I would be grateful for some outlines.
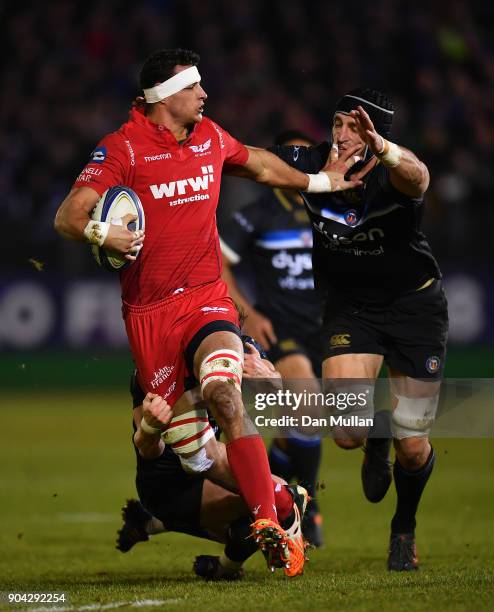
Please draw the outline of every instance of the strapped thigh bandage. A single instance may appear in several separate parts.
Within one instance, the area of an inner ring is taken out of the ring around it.
[[[177,455],[194,452],[201,448],[214,436],[214,432],[209,422],[206,409],[195,409],[181,415],[174,417],[162,435],[162,438],[166,445],[169,445]]]
[[[412,437],[424,437],[428,435],[435,418],[438,405],[439,393],[431,397],[421,398],[411,398],[400,395],[396,395],[398,402],[397,406],[392,415],[392,427],[393,437],[399,440]]]
[[[243,369],[243,356],[233,350],[225,349],[215,351],[206,357],[201,365],[199,378],[200,378],[201,389],[202,393],[207,384],[214,381],[218,381],[227,382],[235,386],[241,392],[241,385]]]

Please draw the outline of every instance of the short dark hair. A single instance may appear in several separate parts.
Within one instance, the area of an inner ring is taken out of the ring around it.
[[[145,89],[153,87],[158,83],[162,83],[174,74],[174,67],[178,65],[185,65],[196,66],[200,60],[200,56],[193,51],[180,48],[174,49],[164,49],[153,52],[145,61],[141,70],[139,79],[141,88]]]
[[[305,133],[299,130],[295,129],[289,129],[282,132],[275,138],[274,143],[276,145],[284,145],[292,140],[302,140],[307,141],[311,146],[316,144],[313,138],[312,138]]]

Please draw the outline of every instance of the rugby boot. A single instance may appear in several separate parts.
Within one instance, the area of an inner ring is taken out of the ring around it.
[[[287,487],[293,498],[293,517],[290,527],[285,526],[286,536],[288,545],[289,557],[288,561],[284,564],[284,574],[289,577],[292,577],[303,574],[306,557],[306,549],[308,545],[304,538],[302,531],[302,523],[309,498],[306,489],[299,485],[289,485]]]
[[[389,571],[414,571],[419,569],[419,563],[415,541],[415,537],[413,533],[408,533],[406,534],[391,534],[390,541],[387,566]]]
[[[268,567],[272,572],[276,568],[284,568],[289,561],[290,555],[286,533],[284,529],[278,524],[270,519],[258,519],[251,524],[252,536],[266,559]]]
[[[364,494],[368,501],[375,503],[380,502],[386,494],[392,481],[392,465],[389,459],[392,438],[390,424],[390,413],[386,411],[380,411],[375,414],[374,423],[374,431],[383,437],[369,437],[364,448],[364,457],[361,470],[361,477]]]
[[[147,522],[152,518],[139,501],[131,498],[122,509],[122,518],[124,522],[123,526],[117,533],[116,548],[122,552],[128,552],[136,543],[149,540],[149,536],[146,531],[145,527]]]
[[[241,568],[233,570],[225,568],[221,565],[219,556],[201,555],[196,557],[193,566],[193,570],[196,575],[208,581],[236,581],[241,580],[244,576],[244,570]]]

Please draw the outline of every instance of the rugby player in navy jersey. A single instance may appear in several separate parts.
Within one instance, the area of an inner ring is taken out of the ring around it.
[[[392,404],[390,424],[396,455],[393,471],[398,505],[392,519],[388,563],[389,570],[405,571],[419,568],[415,542],[416,513],[420,499],[434,466],[434,454],[428,435],[436,413],[440,382],[444,365],[448,326],[447,306],[438,265],[420,228],[424,209],[424,196],[429,184],[429,173],[426,166],[409,150],[390,141],[394,109],[386,94],[371,89],[355,89],[338,100],[332,120],[332,140],[310,148],[278,147],[271,149],[291,165],[306,172],[318,171],[356,145],[365,161],[373,160],[374,167],[364,179],[364,187],[347,192],[322,195],[302,194],[311,221],[314,239],[313,264],[316,287],[327,292],[324,320],[323,379],[329,381],[340,380],[342,388],[358,381],[373,384],[384,362],[389,372]],[[374,431],[338,429],[333,432],[339,446],[350,449],[365,445],[362,475],[365,496],[372,502],[380,501],[388,490],[392,477],[388,456],[391,445],[383,412],[377,412],[374,421]]]
[[[244,326],[245,331],[260,341],[268,356],[284,379],[291,379],[291,387],[297,384],[316,392],[321,390],[316,378],[321,376],[322,349],[320,332],[322,321],[322,295],[315,290],[312,269],[312,229],[302,198],[296,191],[275,188],[268,191],[258,199],[225,218],[219,218],[218,226],[223,257],[223,277],[235,302],[241,306],[247,316]],[[321,457],[321,440],[319,434],[291,429],[287,438],[276,438],[271,445],[269,459],[272,472],[289,481],[294,477],[306,488],[312,498],[304,518],[303,530],[305,538],[313,545],[318,547],[323,545],[322,522],[315,496],[316,483]],[[255,306],[237,284],[238,265],[242,260],[255,272]],[[316,144],[308,136],[295,130],[289,130],[277,136],[276,145],[295,145],[294,154],[301,148]]]

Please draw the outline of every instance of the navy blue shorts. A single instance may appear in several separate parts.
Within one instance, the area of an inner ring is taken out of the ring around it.
[[[347,296],[337,296],[330,300],[326,306],[323,324],[323,360],[341,354],[366,353],[383,355],[385,363],[396,371],[412,378],[421,379],[440,379],[443,373],[448,333],[448,321],[447,302],[441,280],[435,280],[432,284],[424,289],[407,293],[385,303],[379,304],[363,303]]]

